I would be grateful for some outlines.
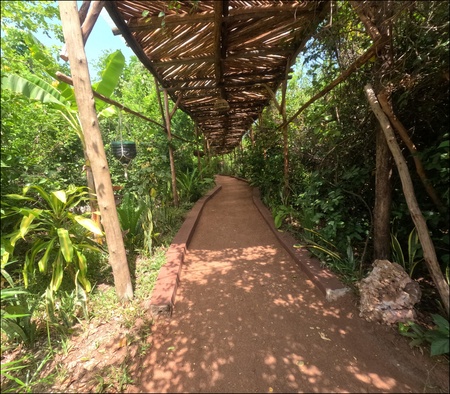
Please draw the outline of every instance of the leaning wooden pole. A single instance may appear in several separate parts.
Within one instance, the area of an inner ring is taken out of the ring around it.
[[[419,155],[418,156],[418,151],[415,145],[412,141],[405,127],[399,119],[395,116],[392,106],[389,104],[388,95],[385,89],[377,95],[380,104],[384,112],[387,116],[394,129],[399,135],[411,154],[416,168],[416,172],[420,179],[427,193],[441,214],[445,214],[446,208],[440,199],[436,191],[427,177],[426,172]]]
[[[383,111],[375,94],[371,85],[367,84],[364,89],[370,105],[381,126],[391,152],[394,158],[400,178],[405,198],[423,250],[424,259],[428,269],[440,295],[447,316],[449,316],[449,287],[442,273],[426,223],[416,199],[412,182],[407,166],[406,161],[397,142],[393,129],[387,117]]]
[[[105,233],[109,254],[109,261],[112,267],[117,295],[120,301],[127,301],[133,299],[133,293],[130,274],[118,216],[116,208],[110,174],[96,112],[94,99],[80,25],[76,1],[64,1],[60,0],[59,5],[63,31],[67,48],[75,95],[84,136],[87,155],[91,166],[96,188],[97,197],[103,226]]]

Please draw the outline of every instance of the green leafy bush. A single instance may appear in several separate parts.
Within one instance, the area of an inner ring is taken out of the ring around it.
[[[430,330],[425,330],[417,324],[412,322],[406,323],[399,323],[399,333],[412,339],[409,346],[419,346],[426,342],[430,343],[430,350],[431,356],[441,355],[449,353],[449,344],[450,338],[449,325],[449,321],[440,315],[432,314],[433,320],[436,326]]]
[[[391,236],[393,252],[393,258],[394,262],[399,263],[412,278],[412,276],[417,265],[424,261],[423,256],[422,248],[419,240],[417,232],[414,227],[409,235],[408,240],[407,259],[404,254],[403,250],[397,237],[393,233]]]
[[[2,265],[1,272],[2,276],[9,285],[1,289],[1,330],[6,336],[9,341],[13,342],[18,340],[30,346],[34,343],[36,331],[36,326],[31,320],[32,315],[35,303],[31,303],[32,295],[21,286],[16,286],[12,278],[5,268],[7,264]]]
[[[187,202],[190,203],[197,201],[201,196],[206,186],[210,185],[214,181],[210,178],[202,178],[202,172],[196,168],[177,174],[177,182],[179,189],[180,197]]]
[[[124,235],[125,245],[128,249],[138,246],[142,238],[142,217],[146,207],[142,199],[138,199],[136,195],[131,193],[126,193],[117,209],[118,214],[122,230]]]
[[[25,288],[38,283],[46,283],[48,294],[52,295],[49,302],[54,303],[54,295],[60,287],[67,272],[72,280],[72,288],[77,288],[79,283],[86,292],[91,291],[91,285],[87,277],[88,262],[87,257],[90,252],[100,253],[103,249],[91,238],[93,234],[102,236],[102,232],[94,221],[82,214],[75,214],[76,207],[83,203],[87,204],[89,200],[87,187],[70,186],[67,190],[48,192],[41,187],[35,185],[24,187],[22,195],[16,194],[5,195],[9,202],[4,204],[5,215],[18,215],[19,219],[13,232],[2,239],[2,264],[6,264],[16,254],[21,265]]]

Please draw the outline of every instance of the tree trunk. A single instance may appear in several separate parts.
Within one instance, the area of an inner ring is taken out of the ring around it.
[[[59,5],[64,36],[68,52],[75,94],[86,146],[86,152],[91,166],[96,188],[97,197],[109,253],[109,261],[112,267],[117,295],[121,301],[127,301],[133,298],[133,293],[129,268],[127,262],[123,239],[115,203],[111,179],[103,143],[98,122],[92,90],[86,56],[84,49],[76,1],[59,1]]]
[[[380,128],[376,133],[376,169],[375,192],[375,203],[374,208],[373,231],[374,238],[373,242],[374,250],[373,256],[374,260],[390,260],[391,248],[390,223],[392,196],[392,157],[382,130]]]
[[[392,196],[391,178],[392,174],[392,158],[382,130],[378,130],[376,136],[376,178],[375,191],[374,222],[373,226],[374,232],[374,259],[389,259],[391,252],[390,221],[391,212]],[[375,83],[377,88],[382,85],[381,79],[383,75],[387,75],[391,72],[393,60],[392,51],[392,38],[388,21],[392,13],[390,2],[379,3],[373,2],[362,2],[350,1],[352,5],[366,29],[367,34],[371,37],[374,42],[381,40],[384,44],[380,46],[377,52],[378,61],[374,70]],[[370,6],[377,12],[368,12]]]
[[[289,123],[287,122],[286,105],[286,100],[287,80],[288,74],[286,70],[285,78],[282,85],[282,98],[281,103],[278,103],[275,93],[268,85],[264,84],[264,86],[267,90],[271,96],[273,102],[278,111],[282,118],[282,124],[283,152],[283,196],[288,198],[289,194],[289,146],[288,129]]]
[[[449,314],[449,286],[446,282],[441,270],[429,232],[424,218],[421,212],[416,199],[412,182],[405,159],[397,142],[391,125],[387,117],[380,106],[372,87],[368,84],[364,89],[371,107],[381,126],[389,148],[395,161],[401,180],[404,195],[422,247],[425,262],[440,295],[447,317]]]

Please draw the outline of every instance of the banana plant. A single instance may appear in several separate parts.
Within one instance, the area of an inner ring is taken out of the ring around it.
[[[96,202],[94,198],[95,186],[91,169],[85,147],[85,142],[80,120],[78,116],[78,110],[75,97],[74,90],[71,86],[63,82],[54,81],[50,83],[32,74],[26,76],[22,76],[14,74],[4,74],[1,80],[1,89],[8,89],[29,99],[39,101],[58,111],[76,133],[81,141],[86,162],[86,171],[87,185],[91,193],[90,203],[92,212],[98,211]],[[107,97],[112,94],[117,85],[125,63],[125,59],[120,50],[119,50],[107,56],[105,69],[101,72],[101,80],[93,85],[93,89]],[[117,113],[116,107],[108,106],[102,101],[96,99],[96,107],[99,112],[97,117],[110,117]],[[31,40],[27,40],[34,46],[29,50],[33,49],[34,57],[39,57],[39,41],[31,35]],[[97,224],[101,224],[97,215]]]
[[[1,89],[8,89],[29,99],[39,101],[58,111],[78,135],[84,147],[84,140],[73,88],[69,85],[63,82],[54,81],[50,83],[32,74],[26,76],[22,76],[14,74],[4,74],[1,80]],[[111,96],[117,85],[125,63],[125,58],[119,49],[107,57],[106,62],[106,66],[101,75],[102,79],[98,82],[93,84],[93,89],[99,93],[107,97]],[[96,99],[96,107],[99,112],[98,117],[109,117],[116,113],[114,107],[107,106],[103,101]]]

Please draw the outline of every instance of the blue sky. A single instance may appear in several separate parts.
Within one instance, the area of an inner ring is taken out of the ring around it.
[[[128,62],[129,58],[135,53],[127,46],[122,36],[115,36],[112,32],[112,27],[115,25],[104,8],[95,24],[85,46],[85,50],[90,70],[91,78],[95,76],[95,73],[92,67],[104,51],[114,51],[120,49]],[[35,35],[42,44],[49,46],[56,45],[62,48],[63,44],[55,38],[50,38],[42,32],[35,32]],[[79,7],[81,3],[79,0],[78,5]]]
[[[130,56],[134,55],[133,51],[127,46],[122,36],[114,36],[111,30],[114,25],[113,21],[110,18],[106,10],[103,10],[93,29],[87,41],[85,49],[88,60],[97,59],[104,50],[110,50],[114,51],[120,49],[128,61]]]

